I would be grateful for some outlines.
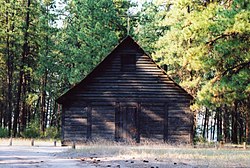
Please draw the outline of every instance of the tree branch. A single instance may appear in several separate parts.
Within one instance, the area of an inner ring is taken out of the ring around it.
[[[248,66],[250,66],[250,61],[246,62],[245,62],[237,65],[230,68],[229,68],[222,73],[214,77],[211,82],[214,83],[220,80],[221,78],[229,73],[230,73],[229,77],[233,77],[231,76],[240,72],[239,71]]]
[[[249,62],[245,62],[237,65],[228,69],[222,73],[222,76],[225,76],[228,72],[232,72],[230,74],[231,77],[233,75],[231,74],[236,74],[242,69],[245,67],[250,66],[250,60]]]
[[[212,45],[218,40],[223,38],[231,36],[235,36],[239,34],[238,32],[229,32],[231,33],[222,34],[211,40],[205,43],[211,46]]]

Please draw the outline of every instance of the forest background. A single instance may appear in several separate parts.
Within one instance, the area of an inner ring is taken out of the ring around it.
[[[0,0],[0,120],[0,137],[45,137],[54,138],[59,137],[60,127],[60,107],[56,104],[55,99],[86,76],[114,47],[123,38],[129,33],[152,57],[168,74],[172,78],[193,96],[195,100],[191,108],[197,116],[196,129],[196,141],[222,141],[235,143],[250,142],[250,58],[249,50],[250,34],[250,5],[247,0],[155,0],[138,3],[134,1],[124,0],[63,0],[59,1],[49,0]]]

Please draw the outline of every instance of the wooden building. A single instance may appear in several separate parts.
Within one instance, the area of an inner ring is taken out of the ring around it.
[[[189,108],[192,97],[182,88],[172,80],[168,76],[165,71],[156,64],[130,36],[127,36],[96,68],[79,83],[57,99],[57,103],[62,104],[62,139],[64,143],[74,141],[84,141],[90,139],[101,138],[114,140],[129,141],[155,140],[185,143],[191,143],[193,139],[193,114]]]

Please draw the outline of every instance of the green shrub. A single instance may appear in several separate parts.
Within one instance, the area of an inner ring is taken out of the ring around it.
[[[59,132],[56,127],[50,127],[46,128],[45,134],[45,138],[53,139],[57,139],[61,137],[60,136]]]
[[[24,138],[39,138],[40,136],[40,131],[34,130],[36,129],[28,128],[23,132],[22,131],[21,136]]]
[[[4,128],[0,128],[0,138],[4,138],[8,137],[8,129]]]
[[[206,143],[207,141],[204,137],[200,136],[195,136],[194,139],[194,144],[201,143]]]
[[[35,121],[32,121],[29,126],[29,127],[24,130],[26,131],[21,132],[21,136],[24,138],[39,138],[41,134],[40,135],[39,122]]]

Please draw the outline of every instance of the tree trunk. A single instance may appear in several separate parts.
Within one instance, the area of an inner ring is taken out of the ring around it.
[[[234,109],[232,111],[232,115],[231,113],[232,117],[232,134],[231,132],[232,136],[232,143],[238,144],[236,143],[238,143],[237,136],[238,132],[237,131],[237,105],[238,105],[236,101],[234,104]]]
[[[219,111],[217,107],[216,110],[216,115],[215,116],[217,121],[216,125],[217,131],[217,141],[220,141],[220,137],[219,139],[220,135],[220,127],[219,129],[220,124],[219,115]]]
[[[23,97],[22,108],[23,106],[22,110],[21,119],[21,128],[20,130],[21,132],[25,130],[27,125],[28,116],[30,116],[30,105],[26,102],[26,98],[28,93],[31,93],[31,88],[30,84],[31,82],[30,71],[27,71],[24,75],[23,94],[22,92],[23,96],[21,97]],[[31,67],[29,61],[28,63],[28,67]]]
[[[217,120],[216,115],[215,113],[214,119],[213,132],[213,137],[212,137],[214,141],[215,137],[215,131]]]
[[[54,103],[52,111],[52,113],[50,121],[50,126],[57,126],[57,116],[56,118],[57,114],[58,104],[54,101],[53,100]]]
[[[214,140],[212,139],[213,135],[213,120],[211,118],[210,125],[210,129],[211,127],[210,132],[210,140]]]
[[[17,99],[16,108],[14,113],[13,130],[13,135],[16,136],[17,132],[17,126],[20,113],[20,108],[21,94],[23,82],[24,73],[24,69],[25,59],[27,56],[29,51],[28,44],[28,39],[29,33],[28,33],[30,22],[30,0],[27,0],[26,8],[27,10],[25,18],[24,38],[24,43],[22,49],[22,56],[20,64],[19,80],[17,94]]]
[[[9,22],[9,11],[6,12],[6,16],[7,34],[6,42],[7,58],[7,83],[8,87],[7,96],[7,102],[6,106],[7,114],[7,119],[6,121],[8,125],[8,132],[9,136],[11,136],[12,122],[12,97],[13,75],[13,55],[10,48],[11,47],[11,43],[9,33],[14,30],[14,26],[9,27],[8,25],[10,25]],[[9,1],[7,0],[6,3],[9,3]]]
[[[41,104],[40,109],[41,113],[40,118],[40,128],[43,133],[45,132],[45,130],[47,123],[47,112],[49,107],[48,104],[46,109],[46,96],[47,85],[48,71],[46,66],[45,65],[45,70],[43,76],[41,80]],[[46,34],[45,39],[45,52],[44,57],[46,58],[48,56],[49,52],[49,36],[50,35]],[[46,25],[47,32],[49,32],[48,27],[49,27],[48,22],[49,7],[47,6],[46,5],[46,9],[45,13],[46,19],[44,24]],[[47,103],[49,103],[49,100],[47,100]]]
[[[36,105],[34,110],[33,115],[32,114],[30,119],[32,120],[36,120],[35,119],[36,116],[39,120],[40,118],[40,112],[39,114],[40,110],[39,112],[40,109],[41,99],[40,95],[37,100]]]
[[[15,137],[17,134],[17,130],[18,122],[20,111],[20,105],[21,93],[23,74],[23,70],[20,70],[19,77],[18,89],[17,94],[17,101],[15,110],[14,114],[13,127],[13,136]],[[23,67],[24,66],[20,67],[23,68]]]
[[[239,123],[239,143],[241,144],[243,142],[244,136],[244,129],[245,127],[243,118],[242,113],[240,113],[238,118],[240,119],[238,119]]]
[[[61,125],[61,121],[62,123],[61,119],[62,111],[60,104],[57,104],[57,116],[60,116],[56,118],[56,123],[57,129],[59,132]]]
[[[27,119],[26,128],[27,126],[31,121],[31,114],[32,116],[31,112],[31,108],[29,106],[29,110],[27,112]]]
[[[3,112],[4,114],[4,104],[0,102],[0,128],[4,127],[3,126],[3,123],[2,122],[4,117]]]
[[[207,122],[208,124],[208,108],[205,109],[204,123],[202,124],[204,124],[203,127],[203,138],[207,138],[206,135],[207,129],[206,129],[208,125]]]
[[[208,139],[209,135],[209,115],[207,116],[206,127],[206,139]]]
[[[221,108],[216,108],[216,112],[217,122],[217,141],[221,141],[222,137],[222,117],[220,116],[222,116],[221,112]]]
[[[8,126],[9,120],[8,105],[8,103],[4,104],[3,105],[3,126],[4,128],[8,128],[9,129],[9,124]],[[5,101],[8,102],[8,97],[6,95],[2,95],[5,97]],[[9,137],[11,134],[11,130],[9,130],[8,129],[8,133]],[[11,124],[10,125],[11,127]]]
[[[224,106],[223,122],[223,138],[225,143],[226,141],[226,143],[230,141],[230,139],[229,134],[230,136],[229,129],[229,117],[228,108],[226,104]]]
[[[45,128],[47,125],[47,123],[49,123],[48,119],[50,119],[49,115],[50,115],[49,111],[50,113],[50,105],[51,105],[50,101],[50,97],[48,97],[47,100],[46,108],[47,106],[46,110],[45,121]]]
[[[53,108],[54,110],[53,106],[54,104],[53,103],[53,99],[51,98],[50,102],[50,106],[48,107],[50,107],[48,112],[49,116],[48,117],[48,122],[50,128],[52,126],[53,114]]]
[[[43,79],[42,77],[41,86],[41,104],[40,109],[41,107],[40,123],[40,128],[43,133],[45,132],[46,122],[45,124],[46,119],[45,121],[46,115],[46,93],[47,77],[47,71],[46,69]]]
[[[222,118],[223,114],[222,105],[219,109],[219,121],[220,119],[219,127],[220,137],[220,141],[224,140],[223,139],[223,125]]]
[[[26,95],[27,80],[25,79],[23,80],[25,80],[23,84],[23,87],[22,92],[23,90],[22,97],[23,97],[22,104],[21,118],[20,127],[20,131],[22,132],[24,131],[26,127],[27,111],[27,107],[25,99]]]
[[[246,119],[246,141],[249,145],[250,143],[250,129],[249,131],[250,127],[250,97],[248,97],[247,101],[246,99],[247,104]]]

